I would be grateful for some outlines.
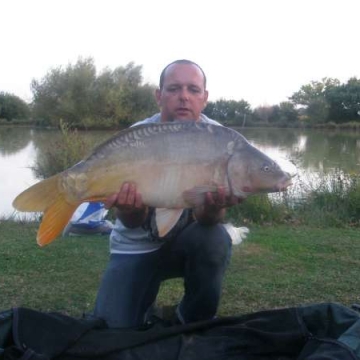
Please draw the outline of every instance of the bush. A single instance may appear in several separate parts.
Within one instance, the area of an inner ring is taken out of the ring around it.
[[[286,192],[279,194],[264,194],[252,196],[247,199],[241,204],[227,210],[227,220],[236,225],[253,224],[265,225],[268,224],[301,224],[320,227],[335,227],[360,226],[360,176],[345,174],[338,170],[323,177],[315,188],[290,189]]]
[[[229,221],[237,225],[249,223],[259,224],[270,223],[285,223],[289,218],[290,211],[287,207],[285,200],[279,201],[283,195],[273,196],[265,194],[251,196],[243,202],[243,203],[228,210],[227,215]]]
[[[312,190],[297,209],[298,215],[305,223],[318,226],[333,226],[342,227],[348,225],[360,225],[360,176],[345,174],[338,170],[334,173],[324,177],[317,188]]]
[[[89,141],[85,141],[80,135],[76,129],[70,129],[66,123],[60,120],[61,139],[53,144],[49,145],[45,151],[41,152],[37,159],[35,164],[32,168],[37,178],[47,178],[66,169],[80,161],[89,151],[92,146]]]

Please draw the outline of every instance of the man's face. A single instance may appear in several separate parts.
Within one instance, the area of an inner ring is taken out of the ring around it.
[[[161,121],[186,120],[199,120],[201,112],[205,107],[207,102],[208,94],[204,87],[204,78],[202,72],[197,66],[189,64],[173,64],[166,70],[162,90],[158,89],[156,92],[156,99],[158,104],[161,109]]]

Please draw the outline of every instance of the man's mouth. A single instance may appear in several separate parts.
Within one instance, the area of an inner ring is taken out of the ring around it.
[[[189,114],[190,112],[191,111],[187,108],[177,108],[176,111],[176,113],[182,115]]]

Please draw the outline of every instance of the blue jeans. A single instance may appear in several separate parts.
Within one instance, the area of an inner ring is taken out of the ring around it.
[[[176,238],[168,240],[160,249],[153,252],[142,254],[112,254],[107,268],[104,274],[97,296],[94,315],[105,320],[109,327],[130,327],[143,325],[147,311],[155,301],[161,281],[172,278],[183,277],[185,292],[177,310],[180,321],[184,323],[209,319],[215,316],[220,298],[222,282],[231,254],[231,240],[223,225],[203,226],[195,222],[184,229]]]

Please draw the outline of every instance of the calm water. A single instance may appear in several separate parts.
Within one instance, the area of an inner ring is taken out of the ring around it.
[[[287,159],[296,164],[298,174],[295,179],[295,187],[300,184],[314,185],[319,176],[339,169],[345,173],[355,173],[360,174],[360,133],[308,130],[282,129],[241,129],[240,131],[251,143],[270,156],[282,163],[289,170],[293,170],[292,165],[282,159]],[[53,143],[59,136],[58,131],[42,130],[36,130],[21,128],[8,128],[0,127],[0,170],[1,174],[0,187],[0,216],[8,216],[14,213],[11,203],[17,194],[38,181],[31,170],[37,156],[43,152],[49,144]],[[83,135],[92,138],[92,141],[100,141],[113,134],[113,132],[90,132]]]

